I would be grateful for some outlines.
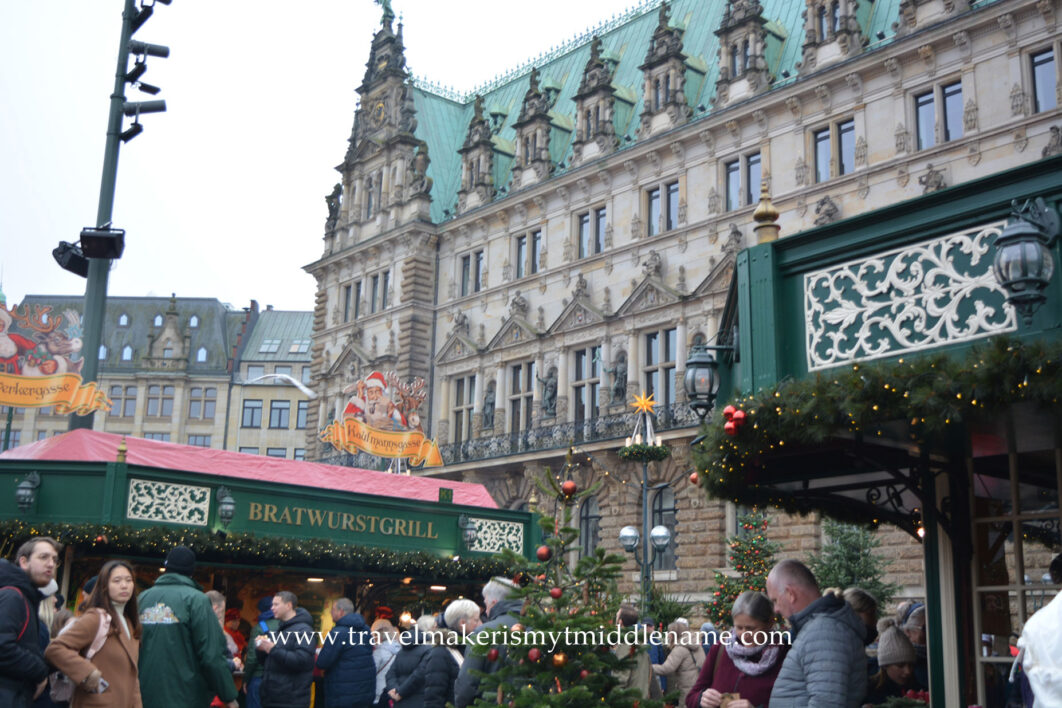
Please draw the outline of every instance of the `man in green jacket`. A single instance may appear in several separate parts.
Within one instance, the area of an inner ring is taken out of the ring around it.
[[[139,671],[143,708],[201,708],[210,704],[215,695],[228,704],[228,708],[238,708],[237,693],[225,659],[225,642],[220,625],[205,594],[192,578],[195,566],[195,553],[185,546],[177,546],[167,556],[164,575],[157,580],[155,586],[139,595],[140,620],[143,628],[139,658]]]

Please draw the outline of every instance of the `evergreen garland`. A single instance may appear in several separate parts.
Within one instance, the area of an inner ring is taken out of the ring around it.
[[[786,380],[754,394],[730,402],[747,413],[747,423],[733,435],[726,434],[721,420],[712,423],[692,453],[708,496],[754,504],[770,504],[789,512],[806,513],[812,509],[777,491],[746,483],[749,471],[763,467],[772,453],[788,448],[817,445],[837,436],[872,438],[885,435],[886,429],[902,424],[913,441],[924,442],[944,434],[958,424],[993,417],[1013,403],[1029,402],[1056,407],[1062,395],[1062,343],[1023,342],[1001,335],[971,348],[965,355],[956,357],[941,353],[840,367],[799,380]],[[845,520],[864,524],[870,520],[853,515]]]
[[[671,449],[664,445],[650,445],[643,443],[636,443],[619,448],[618,455],[624,460],[641,462],[654,461],[661,461],[670,456]]]
[[[346,572],[364,572],[432,580],[479,580],[508,572],[508,566],[496,558],[464,558],[453,560],[422,551],[398,551],[373,547],[335,543],[326,539],[290,539],[235,532],[220,535],[208,530],[158,526],[141,528],[91,523],[28,523],[18,520],[0,521],[0,552],[8,552],[33,536],[51,536],[65,545],[72,544],[101,555],[119,554],[163,558],[175,545],[186,545],[196,552],[198,560],[219,563],[239,563],[269,566],[302,566]]]

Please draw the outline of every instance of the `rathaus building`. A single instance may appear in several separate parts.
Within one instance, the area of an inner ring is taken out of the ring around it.
[[[502,507],[527,508],[537,474],[560,470],[572,445],[580,488],[602,481],[599,493],[578,509],[584,552],[598,545],[619,551],[618,529],[641,523],[641,466],[615,454],[634,425],[630,402],[634,394],[654,394],[657,429],[673,451],[669,460],[649,465],[651,523],[672,526],[673,545],[655,561],[654,579],[672,593],[702,600],[716,570],[727,568],[725,536],[734,532],[740,505],[710,501],[691,482],[690,440],[699,432],[681,386],[689,349],[695,343],[733,345],[742,334],[723,326],[739,253],[759,243],[833,229],[853,217],[1019,168],[1061,153],[1058,80],[1059,18],[1056,0],[673,0],[650,0],[464,96],[412,76],[405,67],[402,29],[387,5],[369,46],[349,143],[328,208],[321,257],[305,267],[317,281],[312,342],[312,385],[320,396],[311,406],[306,429],[317,432],[344,408],[349,384],[376,369],[424,379],[430,394],[421,411],[425,430],[438,440],[446,466],[424,473],[484,483]],[[885,529],[880,536],[903,596],[924,597],[921,548],[907,533]],[[822,546],[817,517],[775,515],[770,532],[789,556],[800,557]],[[310,431],[307,459],[345,459]],[[636,591],[638,570],[630,559],[624,573],[625,590]],[[776,315],[770,307],[741,316],[768,322]],[[778,357],[802,342],[779,342]]]

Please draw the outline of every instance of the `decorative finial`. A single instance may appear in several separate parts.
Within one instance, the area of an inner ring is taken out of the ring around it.
[[[780,228],[777,223],[779,213],[771,201],[767,180],[762,180],[761,185],[761,192],[760,201],[753,214],[753,219],[756,223],[754,229],[757,233],[758,243],[764,243],[779,239]]]
[[[117,450],[117,454],[116,461],[119,463],[125,463],[127,455],[127,447],[126,440],[125,436],[123,436]]]

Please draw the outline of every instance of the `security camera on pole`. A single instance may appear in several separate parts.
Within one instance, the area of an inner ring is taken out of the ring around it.
[[[87,278],[83,324],[85,358],[81,374],[84,383],[96,381],[98,377],[98,359],[95,355],[101,343],[108,277],[111,260],[119,258],[124,250],[124,231],[112,228],[112,214],[120,144],[131,140],[144,130],[139,121],[142,114],[166,111],[164,100],[130,102],[125,99],[125,84],[130,83],[149,95],[158,94],[159,88],[142,82],[147,57],[166,58],[169,54],[168,47],[133,40],[132,35],[153,15],[155,2],[169,5],[171,0],[125,0],[114,91],[111,96],[104,161],[95,227],[88,227],[81,232],[80,245],[61,242],[53,252],[55,259],[65,269]],[[82,416],[71,415],[69,429],[91,428],[93,413]],[[123,116],[133,117],[133,123],[123,131]],[[136,57],[133,69],[128,68],[130,55]]]

